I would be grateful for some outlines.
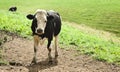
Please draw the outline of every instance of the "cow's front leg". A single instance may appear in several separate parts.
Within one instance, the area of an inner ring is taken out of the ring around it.
[[[39,43],[39,36],[35,35],[34,36],[34,56],[32,62],[33,63],[37,63],[36,58],[37,51]]]
[[[51,44],[51,40],[48,39],[48,43],[47,48],[49,52],[48,54],[49,60],[49,62],[52,62],[51,50],[50,46]]]

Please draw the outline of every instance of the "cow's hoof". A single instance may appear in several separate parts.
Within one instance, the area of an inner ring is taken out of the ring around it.
[[[53,61],[51,60],[49,60],[49,64],[53,64]]]
[[[32,61],[30,65],[31,66],[35,64],[37,64],[37,62],[33,61]]]
[[[32,64],[36,64],[37,63],[35,59],[33,59],[31,63]]]
[[[58,58],[58,54],[57,55],[56,53],[55,58]]]
[[[35,61],[30,62],[33,64],[34,64],[38,63]]]

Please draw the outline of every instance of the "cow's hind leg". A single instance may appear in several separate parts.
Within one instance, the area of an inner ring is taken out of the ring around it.
[[[48,39],[48,43],[47,48],[49,52],[48,55],[50,64],[52,61],[51,50],[50,46],[51,44],[51,40]]]
[[[39,36],[35,35],[34,38],[34,56],[32,62],[33,63],[37,63],[36,60],[36,55],[39,43]]]
[[[58,50],[57,52],[58,44],[58,36],[55,36],[55,58],[59,57],[58,56]]]

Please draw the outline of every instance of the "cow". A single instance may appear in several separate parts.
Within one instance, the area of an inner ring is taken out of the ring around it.
[[[35,14],[28,14],[26,17],[30,20],[32,20],[32,23],[31,28],[34,40],[34,55],[33,59],[31,63],[37,63],[36,59],[36,55],[39,43],[42,45],[47,38],[48,43],[47,44],[47,48],[49,52],[48,51],[48,56],[49,62],[52,62],[51,50],[50,45],[51,45],[51,41],[52,41],[54,37],[55,39],[54,38],[55,42],[55,58],[59,57],[58,56],[58,50],[57,52],[58,43],[58,36],[61,30],[61,24],[62,26],[61,22],[61,18],[59,13],[52,10],[47,11],[45,10],[40,9],[36,10]]]
[[[13,12],[17,11],[17,7],[11,7],[10,6],[9,11]]]

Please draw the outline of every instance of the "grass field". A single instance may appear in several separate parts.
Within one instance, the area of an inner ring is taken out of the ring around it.
[[[26,14],[29,13],[34,13],[35,10],[39,8],[45,9],[47,10],[52,9],[57,11],[61,14],[64,21],[66,21],[75,22],[79,24],[83,24],[93,27],[93,28],[105,30],[116,34],[118,36],[120,36],[120,0],[89,0],[91,1],[87,0],[49,0],[51,1],[45,0],[39,0],[41,1],[37,0],[33,1],[26,0],[22,1],[24,0],[1,0],[0,3],[0,9],[3,10],[9,10],[7,9],[11,6],[16,6],[18,7],[18,11]]]
[[[120,44],[112,41],[107,41],[104,39],[100,38],[96,35],[88,34],[76,29],[76,28],[69,26],[69,23],[64,22],[66,21],[75,22],[79,24],[85,24],[89,26],[104,30],[110,31],[116,33],[119,37],[120,28],[119,24],[120,24],[119,18],[120,20],[119,13],[119,5],[120,1],[118,0],[110,1],[112,0],[90,0],[92,1],[86,0],[71,0],[67,1],[63,0],[53,0],[49,1],[45,0],[41,0],[39,3],[39,0],[33,1],[26,0],[22,1],[18,0],[1,0],[0,3],[0,29],[5,30],[16,33],[24,37],[29,37],[31,36],[31,32],[30,27],[31,21],[27,20],[25,16],[29,13],[34,13],[34,12],[37,8],[48,9],[46,10],[52,9],[58,11],[62,16],[63,20],[62,31],[60,35],[60,44],[65,45],[73,45],[77,46],[77,50],[85,54],[93,56],[94,58],[98,60],[105,61],[112,63],[120,64]],[[14,5],[18,7],[18,11],[15,13],[8,12],[8,8],[11,6],[15,6]]]

